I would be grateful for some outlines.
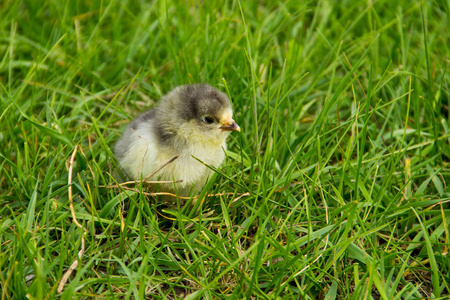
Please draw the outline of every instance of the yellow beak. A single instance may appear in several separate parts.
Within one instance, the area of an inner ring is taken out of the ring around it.
[[[223,122],[221,127],[218,127],[224,131],[236,131],[240,132],[241,130],[237,123],[232,119],[228,119],[227,121]]]

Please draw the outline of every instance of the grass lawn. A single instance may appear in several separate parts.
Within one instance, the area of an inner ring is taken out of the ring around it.
[[[448,299],[450,292],[449,228],[450,224],[450,1],[439,1],[259,1],[255,0],[201,1],[87,0],[83,1],[39,0],[2,0],[0,8],[0,299],[89,299],[223,299]],[[111,150],[129,121],[158,102],[161,96],[180,84],[206,82],[229,94],[241,132],[229,135],[227,158],[199,195],[199,200],[190,199],[186,205],[165,205],[138,183],[116,188],[118,163]]]

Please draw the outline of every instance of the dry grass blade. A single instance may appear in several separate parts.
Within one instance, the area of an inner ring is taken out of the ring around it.
[[[158,169],[144,178],[144,182],[145,181],[150,178],[165,167],[174,161],[178,158],[179,158],[180,155],[178,155],[174,157],[168,161]]]
[[[137,180],[133,181],[129,181],[125,182],[115,185],[111,185],[105,186],[106,185],[101,185],[98,187],[112,188],[116,188],[125,186],[131,184],[139,184],[141,181]],[[176,180],[174,181],[142,181],[143,182],[141,183],[152,184],[163,184],[180,183],[184,181],[182,180]]]
[[[77,267],[84,253],[85,249],[85,237],[88,231],[77,221],[73,205],[72,177],[73,171],[73,167],[75,159],[76,154],[78,149],[78,145],[76,145],[71,157],[70,162],[68,178],[68,186],[69,205],[72,217],[72,221],[78,227],[83,230],[82,238],[81,243],[81,248],[78,253],[78,257],[73,262],[69,268],[65,273],[62,278],[58,286],[57,292],[61,293],[68,279],[72,273]]]
[[[142,183],[153,184],[160,184],[175,183],[179,183],[184,181],[182,180],[177,180],[161,181],[155,180],[157,181],[152,181],[146,180],[150,178],[165,167],[177,159],[181,155],[177,155],[165,163],[159,168],[155,171],[145,177],[142,181],[140,180],[136,180],[124,182],[117,185],[102,186],[98,186],[101,187],[114,188],[118,187],[122,187],[129,184],[138,184],[142,182]]]

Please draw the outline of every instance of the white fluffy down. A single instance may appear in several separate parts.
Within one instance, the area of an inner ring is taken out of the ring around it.
[[[203,137],[194,128],[190,128],[193,124],[186,123],[184,132],[177,132],[191,142],[181,150],[177,150],[173,147],[161,146],[158,142],[157,138],[151,129],[153,120],[148,120],[145,122],[141,123],[137,129],[131,134],[132,138],[128,149],[120,163],[129,176],[137,179],[144,178],[162,166],[175,156],[180,155],[176,160],[166,166],[152,177],[148,180],[162,180],[166,181],[179,180],[183,180],[181,183],[160,184],[159,189],[163,191],[176,192],[180,195],[188,195],[191,190],[197,191],[202,188],[213,171],[192,157],[193,155],[205,163],[213,167],[218,167],[225,158],[224,150],[226,149],[225,139],[228,134],[227,132],[220,132],[216,139],[211,139]]]

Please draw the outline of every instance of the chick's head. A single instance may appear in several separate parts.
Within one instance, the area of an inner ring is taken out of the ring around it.
[[[167,129],[178,134],[177,136],[193,142],[199,142],[222,143],[231,131],[240,131],[240,128],[233,119],[233,114],[231,102],[225,94],[207,84],[183,85],[169,93],[161,103],[159,111],[166,116],[162,116],[166,121]]]

